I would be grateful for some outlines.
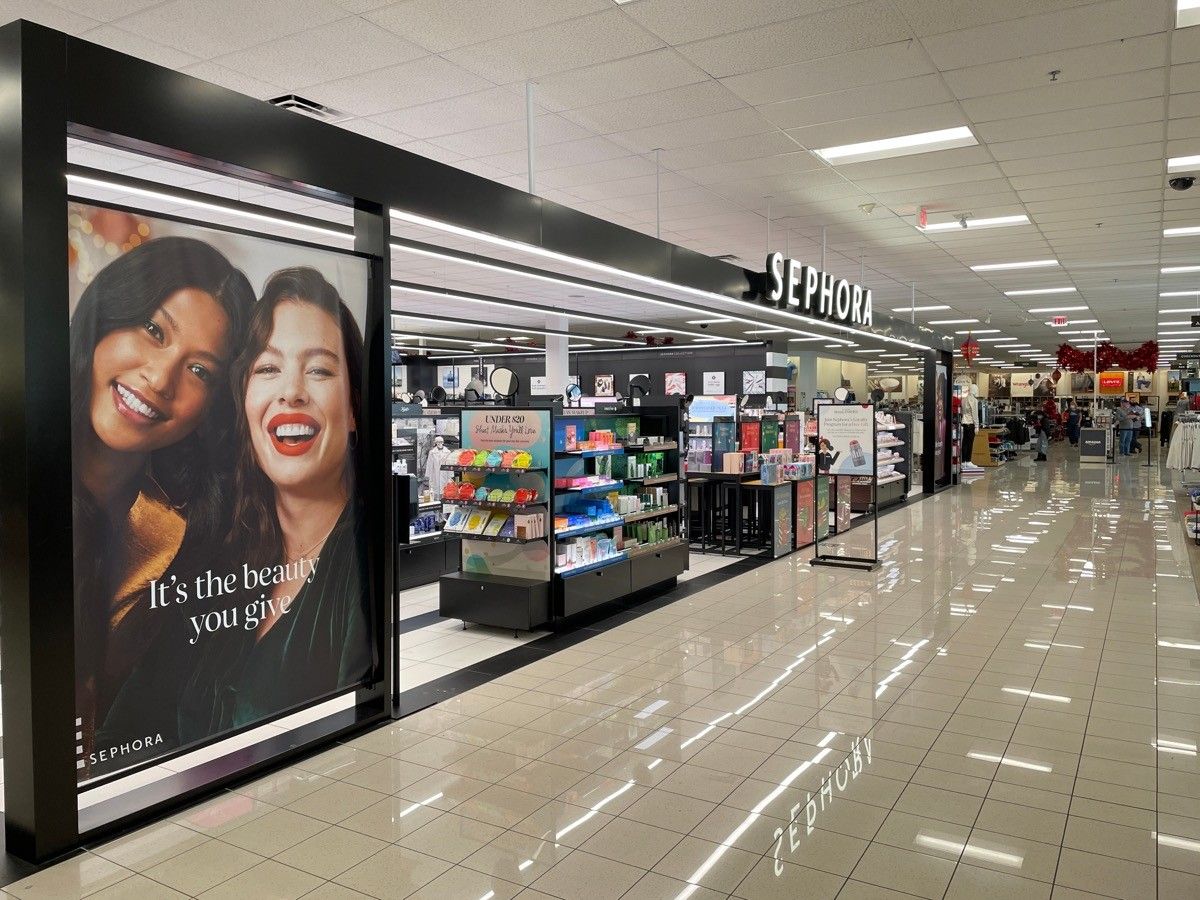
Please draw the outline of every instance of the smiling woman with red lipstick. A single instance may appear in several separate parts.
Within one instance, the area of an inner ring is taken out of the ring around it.
[[[374,665],[360,516],[354,495],[363,342],[354,319],[333,286],[316,269],[304,267],[283,270],[271,276],[252,315],[247,346],[234,365],[232,379],[239,414],[234,527],[229,549],[251,569],[279,574],[242,601],[261,604],[257,623],[232,658],[208,659],[188,694],[182,730],[196,729],[197,735],[245,725],[352,686],[369,677]]]
[[[216,541],[230,471],[221,468],[219,448],[227,444],[233,409],[225,387],[228,366],[240,342],[255,295],[246,277],[210,244],[190,238],[170,237],[148,241],[107,264],[83,291],[70,325],[77,653],[77,703],[87,751],[122,688],[154,642],[160,624],[149,612],[148,586],[195,549]]]

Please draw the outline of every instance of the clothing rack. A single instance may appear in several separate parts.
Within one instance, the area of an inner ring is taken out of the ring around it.
[[[1171,438],[1166,461],[1166,468],[1180,471],[1181,481],[1184,486],[1200,485],[1200,415],[1189,413],[1177,417],[1176,424]]]

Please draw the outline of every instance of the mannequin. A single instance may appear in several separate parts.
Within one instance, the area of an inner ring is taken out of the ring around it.
[[[429,450],[424,474],[430,491],[433,497],[440,497],[445,486],[453,478],[453,472],[445,471],[440,467],[451,463],[451,450],[445,446],[444,438],[440,435],[436,435]]]
[[[966,393],[962,396],[961,415],[963,430],[963,445],[961,451],[960,458],[964,460],[970,459],[973,453],[973,443],[978,417],[978,388],[976,384],[970,384]]]

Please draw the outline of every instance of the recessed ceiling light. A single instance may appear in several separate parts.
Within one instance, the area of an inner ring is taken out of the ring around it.
[[[1159,315],[1165,314],[1188,313],[1200,312],[1200,302],[1195,306],[1184,308],[1179,308],[1159,309],[1158,311]]]
[[[859,349],[852,352],[862,354],[882,354],[887,352],[883,350],[871,349]]]
[[[1160,331],[1157,333],[1161,336],[1184,335],[1190,335],[1192,339],[1196,339],[1198,337],[1195,332],[1174,330],[1172,331]]]
[[[1087,310],[1089,308],[1085,305],[1077,305],[1075,306],[1049,307],[1039,308],[1034,308],[1026,311],[1032,313],[1050,313],[1067,312]]]
[[[930,320],[927,324],[934,325],[965,324],[980,322],[978,318],[962,318],[960,319]]]
[[[1200,155],[1191,155],[1172,158],[1168,158],[1168,173],[1183,171],[1193,170],[1200,167]]]
[[[998,347],[1002,347],[1005,349],[1022,349],[1031,348],[1032,345],[1025,343],[1016,343],[1012,344],[997,345]]]
[[[1190,320],[1170,320],[1164,321],[1160,320],[1158,323],[1159,327],[1166,326],[1191,325]]]
[[[690,325],[715,324],[726,323],[734,321],[728,318],[708,318],[710,319],[690,320],[686,323]]]
[[[971,270],[977,272],[1011,270],[1051,267],[1059,265],[1059,263],[1056,259],[1050,259],[1048,260],[1039,260],[1022,262],[987,264],[971,266]]]
[[[1200,234],[1200,226],[1187,226],[1179,227],[1167,228],[1163,230],[1163,235],[1167,237],[1186,236],[1192,236]]]
[[[978,142],[968,126],[912,134],[877,140],[812,150],[814,153],[833,165],[890,158],[976,145]]]
[[[1003,341],[1010,340],[1010,338],[1002,337],[980,337],[975,339],[980,342],[999,342]]]
[[[999,329],[969,329],[965,330],[959,330],[954,333],[959,335],[970,334],[978,335],[981,334],[999,334],[1001,330]]]
[[[1178,274],[1196,272],[1200,272],[1200,265],[1185,265],[1183,266],[1178,266],[1164,267],[1160,270],[1162,274]]]
[[[1046,295],[1073,293],[1078,290],[1072,286],[1070,287],[1063,287],[1034,289],[1012,290],[1003,292],[1007,296],[1023,296]]]
[[[906,313],[919,312],[947,310],[951,308],[949,305],[925,305],[923,306],[893,308],[892,311],[896,313]]]
[[[1162,298],[1196,296],[1200,296],[1200,290],[1183,290],[1179,291],[1174,291],[1160,292],[1159,296]]]
[[[764,328],[762,329],[757,329],[747,330],[742,333],[746,334],[758,334],[781,333],[785,330],[781,328]]]
[[[927,232],[972,231],[986,228],[1016,226],[1030,223],[1027,215],[1010,216],[975,219],[956,220],[952,222],[930,224],[921,230]]]

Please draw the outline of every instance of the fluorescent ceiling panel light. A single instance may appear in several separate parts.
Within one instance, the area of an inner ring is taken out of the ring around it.
[[[1163,230],[1163,235],[1166,237],[1192,236],[1200,234],[1200,226],[1186,226],[1180,227],[1167,228]]]
[[[1167,162],[1168,166],[1168,173],[1194,170],[1200,167],[1200,155],[1191,155],[1172,158],[1168,158]]]
[[[955,332],[955,334],[960,335],[975,334],[973,335],[984,334],[996,334],[1000,333],[1001,329],[974,329],[976,330],[967,329],[965,330],[960,330]]]
[[[761,329],[757,329],[747,330],[742,333],[746,334],[758,334],[781,333],[786,329],[780,328],[763,328]]]
[[[1184,290],[1182,291],[1174,291],[1160,292],[1160,298],[1177,297],[1200,296],[1200,290]]]
[[[1190,320],[1167,320],[1165,321],[1161,320],[1157,323],[1160,327],[1165,326],[1170,326],[1189,325],[1191,324]]]
[[[353,239],[353,235],[346,232],[257,213],[234,206],[174,195],[168,192],[115,183],[76,174],[68,173],[66,177],[69,184],[73,182],[94,187],[185,206],[191,208],[243,218],[252,221],[265,223],[304,231],[344,241]]]
[[[433,340],[448,343],[459,343],[477,347],[487,347],[504,346],[501,344],[485,341],[462,339],[432,335],[426,335],[411,333],[393,333],[392,338],[402,340],[413,340],[418,339]]]
[[[931,320],[926,324],[933,325],[966,324],[975,323],[979,322],[979,318],[964,318],[960,319]]]
[[[1012,290],[1004,292],[1005,296],[1023,296],[1046,295],[1073,293],[1078,289],[1072,286],[1070,287],[1063,287],[1034,289]]]
[[[1078,305],[1074,306],[1046,307],[1029,309],[1027,312],[1032,313],[1050,313],[1080,311],[1087,310],[1089,307],[1085,305]]]
[[[976,145],[978,142],[968,126],[905,135],[891,138],[812,150],[817,156],[834,165],[891,158]]]
[[[708,319],[689,320],[687,324],[693,325],[714,324],[718,324],[731,322],[733,320],[726,318],[710,318]]]
[[[931,224],[920,230],[927,232],[945,232],[968,231],[997,227],[1005,227],[1029,224],[1029,219],[1027,215],[1016,215],[1000,217],[975,219],[967,219],[965,228],[960,221]]]
[[[1040,260],[1021,262],[989,264],[970,266],[971,270],[977,272],[993,271],[1016,270],[1059,266],[1059,262],[1055,259],[1048,260]]]
[[[891,310],[896,313],[906,313],[947,310],[951,308],[949,305],[926,305],[922,306],[915,306],[896,308]]]
[[[1162,267],[1159,271],[1163,274],[1178,274],[1200,272],[1200,265],[1185,265],[1181,266],[1176,266]]]
[[[991,342],[991,343],[1003,341],[1010,340],[1010,338],[1002,337],[988,337],[981,337],[974,339],[979,342],[986,343]]]
[[[852,352],[859,354],[882,354],[887,351],[875,349],[859,349]]]
[[[997,344],[997,349],[1031,348],[1032,345],[1025,343],[1008,343],[1004,344]]]
[[[1200,301],[1197,305],[1186,308],[1168,308],[1164,309],[1160,308],[1158,311],[1159,315],[1165,314],[1188,313],[1200,312]]]
[[[1160,331],[1157,333],[1161,336],[1184,335],[1191,335],[1194,340],[1196,336],[1195,332],[1178,330],[1173,330],[1169,331]]]

